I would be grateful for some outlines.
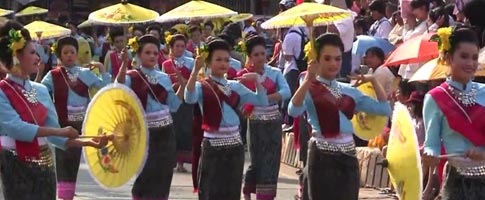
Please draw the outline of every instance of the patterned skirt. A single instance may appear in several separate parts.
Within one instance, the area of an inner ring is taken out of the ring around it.
[[[301,178],[303,188],[302,189],[302,200],[320,200],[324,199],[341,200],[357,200],[359,192],[360,182],[359,168],[358,161],[354,154],[350,154],[341,152],[332,152],[323,150],[317,147],[317,142],[314,140],[310,140],[308,150],[308,161]]]
[[[199,200],[240,200],[244,163],[244,148],[240,139],[238,144],[220,146],[213,143],[211,139],[204,138],[202,144],[202,153],[199,166],[198,177],[199,182],[198,184],[199,188],[198,190]]]
[[[245,173],[243,193],[246,194],[256,193],[257,199],[274,199],[276,196],[278,176],[280,167],[282,140],[282,126],[281,128],[282,120],[280,116],[278,119],[272,120],[250,120],[248,130],[248,142],[251,163]]]
[[[462,175],[457,172],[456,168],[449,165],[447,165],[445,178],[443,188],[441,192],[441,200],[478,200],[485,199],[485,177],[481,176],[482,177],[466,177]]]
[[[81,158],[82,148],[77,148],[73,147],[65,150],[57,149],[56,147],[55,151],[56,169],[57,177],[58,197],[62,199],[71,199],[74,197],[77,178]],[[77,130],[81,133],[82,129],[82,122],[75,122],[67,124],[62,124],[62,127],[71,126]]]
[[[192,152],[192,127],[189,123],[193,121],[194,113],[194,104],[183,103],[175,113],[172,113],[173,120],[173,124],[176,138],[177,162],[186,163],[191,163],[192,159],[191,150]]]
[[[132,193],[133,199],[168,200],[173,174],[173,169],[176,164],[176,159],[175,136],[172,125],[161,128],[149,128],[149,147],[147,159],[144,167],[141,173],[136,179],[132,189]]]
[[[51,200],[56,200],[56,177],[54,168],[54,164],[50,149],[47,145],[45,145],[41,147],[41,156],[40,160],[34,162],[22,161],[19,160],[15,151],[13,150],[7,150],[3,149],[0,153],[1,165],[0,172],[1,170],[1,177],[3,188],[3,193],[5,200],[30,200],[34,199]]]

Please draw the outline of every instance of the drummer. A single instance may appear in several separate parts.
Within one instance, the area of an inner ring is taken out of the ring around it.
[[[168,199],[173,175],[173,169],[176,163],[176,142],[171,112],[177,112],[182,102],[185,83],[180,75],[178,75],[178,82],[180,86],[175,94],[170,77],[165,73],[156,69],[160,48],[160,41],[152,35],[149,34],[141,37],[137,40],[138,46],[135,50],[140,61],[138,69],[126,71],[130,61],[127,48],[122,51],[122,57],[123,63],[117,78],[117,83],[122,83],[132,88],[139,99],[146,113],[146,117],[149,129],[149,150],[146,162],[144,168],[135,181],[132,190],[133,199]]]
[[[306,110],[308,122],[312,128],[312,137],[309,142],[307,164],[304,171],[303,199],[336,199],[354,200],[358,199],[359,187],[359,170],[354,141],[352,136],[353,130],[351,120],[356,110],[379,115],[390,115],[391,109],[387,97],[382,87],[372,75],[358,76],[362,82],[371,82],[376,91],[377,101],[363,94],[351,85],[337,82],[336,78],[340,71],[344,46],[338,35],[334,34],[323,34],[316,39],[315,43],[317,56],[317,60],[310,63],[308,70],[289,105],[289,114],[294,117],[298,117]]]
[[[34,43],[31,39],[29,32],[16,22],[10,21],[0,27],[0,61],[8,71],[7,77],[0,82],[0,115],[1,149],[0,156],[2,165],[1,169],[3,188],[3,195],[6,200],[29,199],[56,200],[56,184],[53,158],[47,141],[56,146],[56,154],[60,152],[65,153],[78,150],[83,146],[90,146],[100,148],[106,145],[106,137],[99,141],[92,140],[84,141],[77,139],[79,131],[70,126],[59,128],[58,118],[47,88],[41,84],[29,81],[29,75],[37,72],[40,60],[35,51]]]
[[[443,39],[440,51],[445,54],[446,61],[450,66],[450,76],[443,84],[433,89],[425,96],[423,114],[426,133],[424,148],[423,162],[430,166],[437,166],[440,160],[439,155],[444,154],[441,150],[442,144],[447,155],[460,155],[475,158],[483,159],[477,149],[485,147],[485,122],[483,116],[485,112],[485,85],[471,81],[478,67],[479,41],[475,32],[468,28],[462,27],[452,30],[440,29],[437,33],[448,33],[439,35]],[[449,159],[443,176],[444,182],[441,194],[442,200],[450,200],[485,199],[485,164],[473,165],[463,159],[454,157]]]
[[[46,86],[50,94],[52,95],[61,127],[71,126],[81,133],[82,125],[89,100],[89,89],[94,88],[99,89],[105,86],[111,82],[111,75],[107,73],[105,67],[100,63],[91,63],[90,66],[98,68],[101,74],[101,80],[88,68],[81,67],[76,64],[77,57],[78,41],[73,37],[69,36],[58,39],[55,52],[60,61],[61,66],[49,71],[43,79],[41,83]],[[80,162],[81,148],[72,148],[66,151],[56,150],[56,166],[58,185],[58,193],[60,199],[68,200],[73,199],[75,192],[75,186]]]

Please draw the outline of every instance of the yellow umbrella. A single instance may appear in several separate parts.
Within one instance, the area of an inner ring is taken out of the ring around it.
[[[14,11],[10,10],[2,9],[0,7],[0,17],[12,14]]]
[[[253,14],[247,13],[241,13],[239,14],[229,18],[230,21],[234,22],[238,22],[247,20],[252,18],[253,16]]]
[[[94,23],[93,22],[89,20],[85,20],[85,21],[78,25],[77,27],[80,28],[84,28],[88,27],[93,26]]]
[[[172,29],[178,30],[176,31],[179,33],[186,34],[189,27],[188,25],[184,24],[177,24],[173,26],[172,25]]]
[[[385,127],[387,123],[388,117],[386,116],[371,114],[369,113],[359,112],[354,115],[351,121],[354,129],[355,134],[360,138],[364,140],[369,140],[381,134]],[[364,83],[356,88],[366,95],[371,97],[377,100],[376,94],[374,88],[371,83]]]
[[[436,58],[426,63],[416,71],[409,81],[409,82],[422,81],[444,79],[446,78],[449,71],[449,65],[442,63],[438,62],[439,58]],[[481,65],[477,70],[474,75],[480,77],[485,77],[485,64],[481,64]]]
[[[121,3],[106,7],[98,10],[91,13],[88,18],[93,24],[106,25],[124,25],[138,23],[145,23],[153,21],[153,20],[160,15],[155,11],[148,9],[135,5],[127,3],[126,0],[122,0]]]
[[[309,37],[310,41],[314,40],[313,39],[313,26],[317,26],[326,25],[333,23],[337,21],[345,19],[352,16],[352,12],[335,7],[323,4],[315,3],[310,3],[304,2],[279,14],[265,22],[260,26],[265,29],[287,28],[296,26],[297,27],[302,27],[306,26],[309,30]],[[313,42],[309,42],[311,49],[314,49]],[[314,52],[312,50],[310,57],[315,58]]]
[[[97,183],[106,188],[115,188],[120,187],[127,183],[132,177],[140,173],[143,168],[146,158],[148,150],[148,132],[146,123],[144,119],[145,114],[142,105],[134,93],[131,89],[121,84],[110,84],[99,91],[92,100],[89,105],[83,125],[83,134],[82,138],[88,138],[99,137],[104,134],[108,134],[111,139],[106,147],[102,149],[89,148],[85,148],[83,154],[87,163],[90,174],[95,179]]]
[[[34,21],[34,22],[27,24],[24,28],[28,30],[29,31],[32,38],[36,38],[41,39],[39,38],[46,39],[55,38],[69,35],[71,34],[71,30],[57,25],[42,21]]]
[[[388,170],[392,184],[396,190],[396,193],[401,200],[414,200],[421,199],[423,186],[422,181],[422,173],[421,160],[417,136],[414,128],[410,114],[406,106],[398,102],[395,106],[392,119],[392,123],[386,157],[388,164]]]
[[[162,15],[155,20],[160,23],[177,21],[194,20],[208,19],[229,17],[237,15],[237,12],[221,6],[200,0],[193,0],[180,6]]]
[[[20,17],[34,15],[44,14],[48,12],[48,10],[46,9],[34,6],[30,6],[20,11],[15,14],[15,17]]]

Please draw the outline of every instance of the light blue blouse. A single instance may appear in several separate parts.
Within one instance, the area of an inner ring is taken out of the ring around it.
[[[231,57],[230,58],[230,63],[229,63],[231,68],[235,69],[237,72],[241,70],[242,69],[242,65],[241,62]]]
[[[256,106],[264,106],[268,105],[268,100],[265,89],[262,91],[256,89],[256,92],[253,92],[237,81],[229,80],[223,78],[219,78],[211,77],[211,79],[221,84],[225,85],[229,85],[233,92],[236,92],[240,97],[240,99],[238,107],[247,103],[252,104]],[[229,105],[222,101],[223,106],[222,111],[222,118],[221,122],[220,127],[230,127],[239,126],[240,122],[239,117],[235,111]],[[202,88],[200,82],[196,82],[196,87],[194,92],[189,92],[186,88],[185,93],[185,101],[190,104],[194,104],[198,102],[202,113],[206,115],[210,115],[210,111],[203,111],[203,101]]]
[[[157,83],[162,86],[166,90],[168,94],[167,99],[167,105],[159,103],[157,99],[154,98],[149,94],[147,99],[146,112],[149,113],[155,112],[163,110],[168,109],[172,112],[176,112],[181,104],[182,102],[173,90],[171,80],[167,74],[156,69],[149,69],[144,67],[140,67],[142,73],[157,80]],[[127,75],[124,83],[126,86],[131,87],[131,77]]]
[[[291,93],[289,87],[289,86],[286,80],[283,76],[281,70],[278,69],[268,65],[264,65],[264,75],[265,75],[273,81],[277,86],[278,91],[277,91],[282,97],[282,101],[284,101],[290,98],[291,97]],[[278,104],[279,100],[275,102],[269,102],[270,105]]]
[[[356,111],[361,111],[374,114],[381,115],[389,116],[391,112],[390,104],[388,101],[380,102],[364,94],[360,91],[353,87],[349,84],[337,82],[335,79],[331,81],[318,77],[318,81],[329,86],[329,87],[334,88],[340,86],[343,94],[348,96],[352,98],[355,102],[356,106]],[[290,100],[289,108],[288,112],[290,116],[296,117],[301,115],[305,110],[307,113],[307,122],[311,125],[313,132],[321,132],[321,128],[319,125],[316,108],[309,92],[307,92],[302,106],[295,106]],[[340,134],[353,134],[354,132],[352,124],[350,120],[339,110],[340,130]],[[300,81],[301,83],[303,81],[304,77],[302,77]],[[326,112],[324,111],[317,111],[320,112]]]
[[[99,89],[105,86],[111,82],[111,75],[108,73],[103,73],[101,79],[99,78],[92,72],[88,68],[84,68],[77,66],[73,66],[75,67],[66,68],[68,74],[78,74],[79,79],[90,88],[97,88]],[[90,98],[82,97],[77,94],[69,88],[67,105],[74,106],[84,106],[88,104]],[[54,89],[54,85],[51,71],[49,71],[43,79],[41,83],[46,86],[48,90],[51,94],[55,93]]]
[[[441,155],[441,144],[443,143],[447,154],[463,153],[474,145],[460,134],[451,129],[446,118],[434,99],[430,94],[426,94],[423,107],[423,117],[425,125],[426,137],[424,144],[424,152],[432,156],[436,156]],[[469,81],[465,86],[465,92],[469,92],[473,85],[477,87],[476,99],[476,103],[482,106],[485,106],[485,85]],[[448,79],[447,83],[459,90],[463,91],[464,85],[462,84]]]
[[[28,123],[22,120],[16,110],[12,106],[10,101],[1,89],[0,91],[0,133],[3,135],[8,136],[16,140],[28,142],[33,141],[37,134],[39,126],[34,124]],[[47,89],[44,85],[27,80],[23,80],[10,74],[7,74],[7,78],[23,86],[28,92],[35,88],[37,100],[48,109],[48,115],[45,123],[45,127],[59,128],[58,117],[53,103]],[[48,136],[47,140],[58,148],[62,149],[66,149],[67,138],[55,136]]]

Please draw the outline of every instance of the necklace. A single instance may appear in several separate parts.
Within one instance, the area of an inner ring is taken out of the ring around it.
[[[341,86],[338,83],[337,86],[333,88],[328,86],[327,85],[322,83],[323,86],[330,91],[330,92],[336,99],[340,99],[342,96]]]
[[[147,75],[146,74],[147,79],[150,84],[157,84],[158,80],[157,82],[157,76]]]
[[[448,85],[448,88],[453,96],[454,96],[454,98],[458,100],[460,104],[461,104],[466,107],[468,107],[472,106],[476,104],[476,94],[477,90],[476,86],[472,84],[471,88],[469,92],[461,91],[455,88],[450,85]]]
[[[23,95],[27,100],[29,102],[33,104],[37,104],[38,102],[38,100],[36,96],[36,89],[32,87],[30,91],[28,91],[24,89],[22,89],[22,93]]]
[[[182,58],[177,58],[173,59],[175,60],[175,65],[177,68],[181,68],[185,66],[185,60],[182,56]]]
[[[79,76],[79,72],[74,72],[74,73],[70,71],[67,69],[66,69],[69,81],[74,83],[75,81],[76,83]]]

